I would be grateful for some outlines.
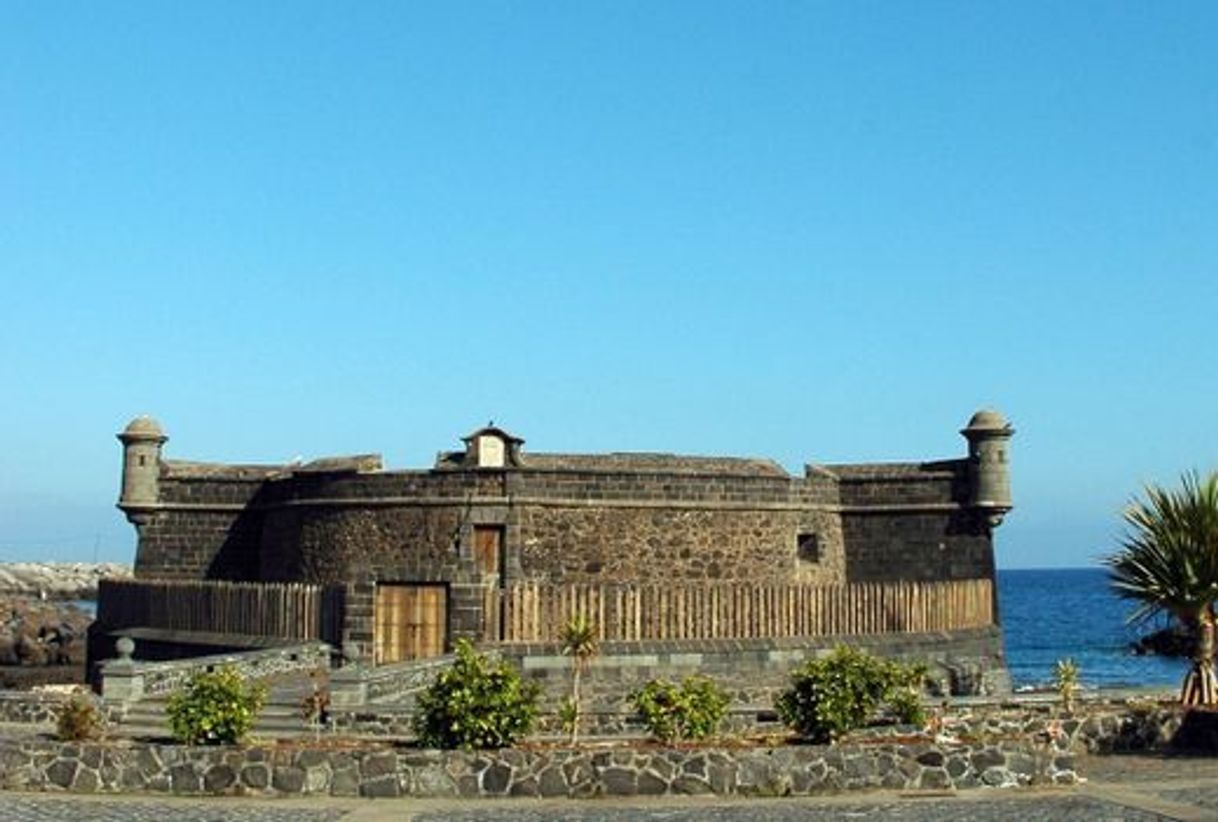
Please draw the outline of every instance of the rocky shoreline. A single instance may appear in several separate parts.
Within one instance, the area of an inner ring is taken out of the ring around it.
[[[20,562],[0,564],[0,595],[55,600],[96,600],[99,579],[113,577],[130,577],[133,571],[129,565],[117,563],[65,563]]]
[[[27,688],[42,684],[82,682],[83,678],[88,627],[94,618],[89,611],[77,605],[76,601],[96,599],[99,579],[110,577],[130,577],[130,566],[114,563],[0,563],[0,688]]]

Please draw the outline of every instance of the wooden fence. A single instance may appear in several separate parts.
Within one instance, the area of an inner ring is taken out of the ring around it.
[[[987,579],[958,581],[866,583],[827,587],[738,583],[667,585],[570,585],[519,584],[500,591],[488,589],[484,603],[484,639],[508,642],[556,642],[563,625],[575,614],[583,614],[595,624],[601,641],[723,639],[934,632],[987,627],[994,622],[992,583]]]
[[[341,642],[344,592],[341,586],[194,581],[102,580],[99,585],[97,621],[110,628],[143,627],[168,630],[246,635],[305,640],[322,640],[336,645]]]

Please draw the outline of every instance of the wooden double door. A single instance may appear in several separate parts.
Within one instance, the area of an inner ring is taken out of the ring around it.
[[[374,616],[375,664],[387,664],[417,658],[439,656],[445,652],[447,640],[448,591],[446,585],[399,583],[377,583]]]

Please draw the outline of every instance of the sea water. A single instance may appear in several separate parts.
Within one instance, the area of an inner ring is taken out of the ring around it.
[[[1051,681],[1053,664],[1061,658],[1072,658],[1079,666],[1083,684],[1088,687],[1178,686],[1189,665],[1187,660],[1132,654],[1131,643],[1143,634],[1167,624],[1161,621],[1141,626],[1130,626],[1126,620],[1136,604],[1119,598],[1110,590],[1103,567],[1064,569],[1006,570],[998,571],[999,611],[1003,629],[1008,667],[1015,687],[1043,685]]]

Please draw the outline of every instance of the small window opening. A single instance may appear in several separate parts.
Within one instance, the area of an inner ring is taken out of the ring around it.
[[[820,559],[820,547],[818,535],[813,533],[804,533],[797,536],[797,556],[799,561],[807,563],[819,563]]]
[[[138,455],[138,464],[140,467],[144,467],[146,463],[146,459],[145,455]]]

